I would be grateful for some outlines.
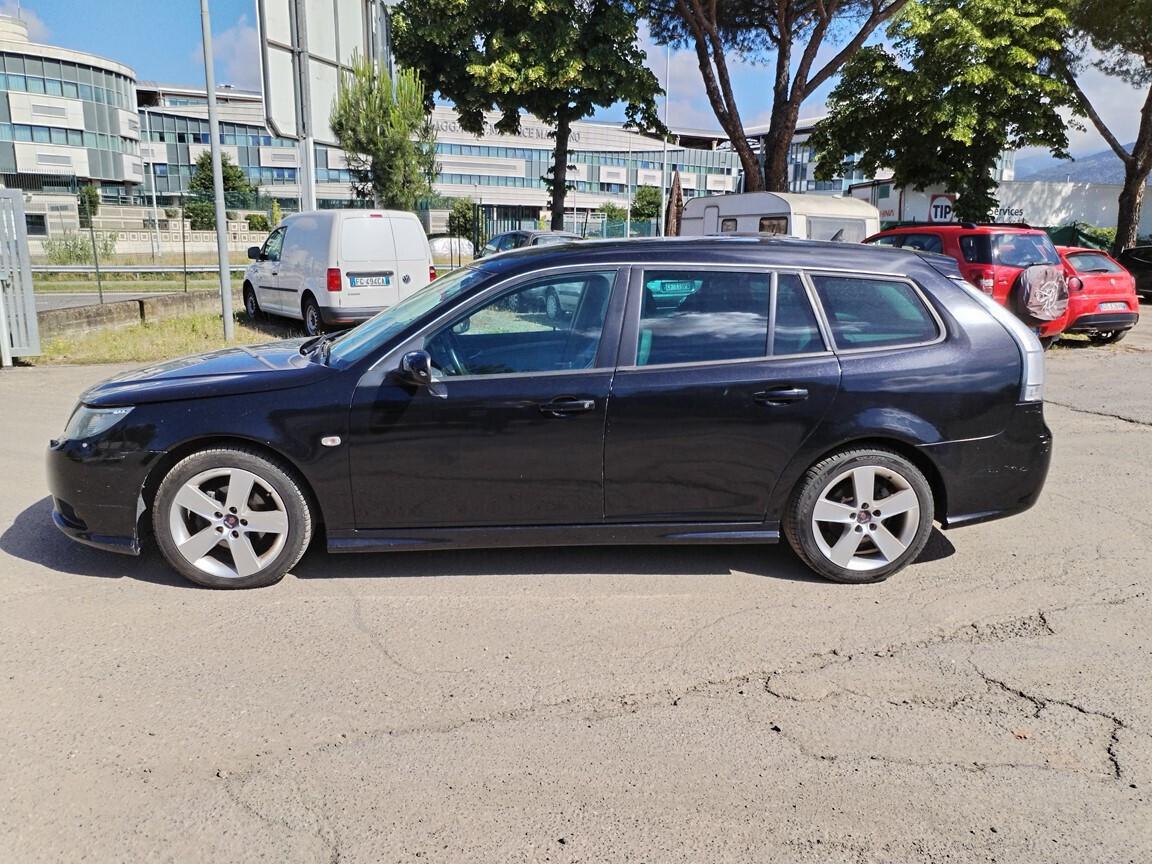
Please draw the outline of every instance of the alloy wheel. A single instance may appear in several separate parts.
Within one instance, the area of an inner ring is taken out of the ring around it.
[[[859,571],[876,570],[887,566],[904,554],[915,539],[920,526],[920,507],[917,495],[909,480],[894,470],[872,465],[861,465],[838,474],[823,489],[813,510],[812,529],[818,549],[830,562],[842,568]]]
[[[284,548],[289,533],[289,521],[284,502],[270,484],[252,472],[237,468],[221,468],[201,472],[186,482],[175,496],[169,510],[169,527],[177,552],[192,566],[212,576],[229,579],[241,579],[258,572],[273,562]]]

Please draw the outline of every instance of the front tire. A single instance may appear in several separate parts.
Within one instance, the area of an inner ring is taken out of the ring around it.
[[[931,534],[934,515],[934,503],[931,488],[920,469],[894,451],[868,448],[839,451],[811,467],[801,481],[787,510],[783,529],[791,547],[810,569],[832,581],[857,584],[882,581],[918,558]]]
[[[545,298],[545,312],[549,321],[558,321],[563,317],[563,312],[558,295],[554,289],[549,288]]]
[[[300,483],[284,468],[261,455],[245,448],[217,448],[192,454],[175,465],[161,481],[153,506],[153,526],[160,552],[172,568],[196,584],[214,588],[261,588],[276,583],[301,559],[312,537],[312,512]]]
[[[260,307],[254,289],[249,285],[245,285],[243,293],[243,297],[246,314],[249,321],[257,321],[260,316]]]

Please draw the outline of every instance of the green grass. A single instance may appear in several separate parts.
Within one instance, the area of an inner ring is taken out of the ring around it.
[[[95,332],[87,335],[63,337],[46,341],[41,356],[35,359],[37,364],[89,364],[157,361],[209,351],[237,344],[256,344],[305,335],[299,327],[283,321],[272,323],[261,322],[255,326],[239,315],[235,323],[233,343],[224,341],[222,320],[218,313],[200,313],[119,329]]]

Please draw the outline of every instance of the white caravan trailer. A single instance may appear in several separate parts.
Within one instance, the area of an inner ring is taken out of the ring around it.
[[[865,201],[854,198],[807,194],[752,192],[737,194],[694,197],[685,203],[681,224],[681,234],[687,236],[712,235],[734,233],[761,233],[780,234],[805,239],[859,242],[880,230],[879,209]]]

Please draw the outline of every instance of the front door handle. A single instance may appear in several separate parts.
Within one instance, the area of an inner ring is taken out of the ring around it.
[[[539,404],[538,409],[542,414],[559,417],[594,411],[596,406],[595,400],[590,399],[558,398],[546,403]]]
[[[802,401],[808,398],[809,392],[806,388],[784,387],[780,387],[754,393],[753,398],[755,402],[762,405],[782,405]]]

